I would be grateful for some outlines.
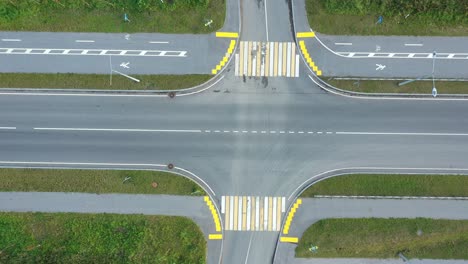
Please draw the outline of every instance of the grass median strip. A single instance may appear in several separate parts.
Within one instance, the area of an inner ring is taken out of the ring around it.
[[[420,94],[432,94],[432,90],[433,86],[432,81],[417,81],[400,86],[397,85],[405,80],[396,81],[398,80],[346,80],[328,79],[324,78],[324,81],[336,87],[344,90],[367,93],[397,93]],[[435,85],[439,94],[468,94],[468,82],[464,81],[436,81]]]
[[[0,169],[0,191],[5,192],[18,191],[33,192],[31,191],[46,192],[74,192],[97,193],[124,193],[147,194],[197,195],[205,195],[205,192],[194,182],[184,177],[165,172],[151,171],[100,170],[53,169]]]
[[[301,197],[313,197],[316,195],[337,195],[392,196],[432,196],[455,197],[468,197],[468,176],[462,175],[398,175],[358,174],[333,177],[322,181],[313,185],[303,192]]]
[[[127,90],[173,90],[193,87],[208,81],[213,75],[194,74],[190,75],[132,75],[132,77],[142,80],[138,83],[116,74],[112,75],[112,85],[110,85],[110,76],[102,74],[86,74],[64,73],[51,74],[33,73],[0,73],[0,83],[3,88],[40,88],[63,89],[90,89]]]
[[[176,33],[203,33],[212,32],[222,27],[226,13],[225,0],[193,0],[189,1],[175,0],[140,0],[136,1],[120,0],[63,0],[57,1],[49,0],[45,1],[29,0],[16,0],[14,1],[0,1],[0,31],[37,31],[60,32],[102,32],[111,33],[120,32],[124,33],[145,32]],[[123,17],[127,14],[127,22]]]
[[[144,263],[205,263],[206,242],[200,229],[192,220],[184,217],[100,214],[50,213],[0,213],[0,262],[5,263]]]
[[[434,35],[447,36],[464,36],[468,35],[468,17],[466,13],[468,9],[468,2],[464,0],[438,0],[416,1],[393,0],[383,1],[361,0],[306,0],[306,10],[310,26],[316,31],[326,34],[339,35],[421,35],[430,36]],[[381,23],[377,23],[380,15],[383,18]]]
[[[296,257],[311,258],[398,258],[398,253],[402,253],[407,258],[450,259],[468,259],[468,220],[438,220],[421,218],[411,219],[384,219],[370,218],[368,219],[332,219],[320,220],[309,227],[302,236],[296,249]]]

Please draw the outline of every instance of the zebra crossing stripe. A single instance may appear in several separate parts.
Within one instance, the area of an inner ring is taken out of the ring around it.
[[[291,42],[287,43],[287,68],[286,77],[290,77],[291,75],[290,76],[291,68],[291,43],[289,43]]]

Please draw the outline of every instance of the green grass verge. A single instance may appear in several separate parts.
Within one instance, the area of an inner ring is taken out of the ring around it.
[[[309,23],[312,28],[320,33],[338,35],[422,35],[430,36],[434,35],[445,36],[468,36],[468,18],[465,12],[465,18],[458,22],[440,21],[443,19],[437,14],[431,15],[430,10],[415,12],[406,18],[405,17],[408,13],[404,6],[418,2],[416,1],[404,1],[397,7],[406,10],[394,12],[395,14],[384,15],[384,20],[382,24],[376,24],[378,16],[389,10],[387,7],[380,11],[370,5],[359,6],[359,10],[355,10],[351,0],[341,0],[350,4],[348,5],[341,5],[341,10],[331,10],[325,6],[325,2],[334,2],[329,0],[306,0],[306,10]],[[458,6],[458,10],[468,9],[467,2],[459,1],[465,5]],[[374,4],[386,2],[384,1],[369,1]],[[431,11],[437,11],[442,9],[434,8]],[[428,1],[417,1],[420,3],[428,3]],[[443,4],[444,0],[439,3]],[[446,14],[450,16],[453,14]]]
[[[224,0],[193,0],[189,1],[173,0],[140,0],[136,1],[120,0],[47,0],[43,1],[33,0],[1,0],[0,5],[0,31],[38,31],[61,32],[89,32],[124,33],[147,32],[174,33],[203,33],[212,32],[222,27],[224,23],[226,9]],[[213,19],[211,27],[205,26],[206,19]],[[124,13],[128,14],[129,22],[124,22]]]
[[[401,86],[401,87],[397,84],[403,81],[361,80],[363,81],[351,80],[344,80],[328,79],[324,78],[324,81],[336,87],[344,90],[369,93],[402,93],[417,94],[415,93],[424,94],[432,94],[432,90],[433,86],[432,81],[417,81]],[[439,94],[468,94],[468,82],[460,81],[442,81],[440,82],[436,81],[435,84]]]
[[[28,73],[0,73],[0,83],[3,88],[44,88],[67,89],[101,89],[124,90],[173,90],[194,87],[207,81],[214,76],[210,75],[201,75],[196,74],[190,75],[131,75],[141,81],[137,83],[122,76],[115,74],[112,77],[112,85],[110,85],[110,76],[101,74],[83,74],[65,73],[50,74]]]
[[[398,253],[402,252],[405,257],[412,258],[447,259],[468,259],[468,220],[438,220],[418,218],[414,219],[371,219],[333,219],[321,220],[309,227],[300,240],[295,252],[297,257],[342,258],[346,257],[355,258],[396,258]],[[309,251],[311,245],[319,247],[316,253]]]
[[[316,195],[365,195],[388,196],[443,196],[452,197],[459,196],[464,197],[468,196],[468,176],[460,175],[394,175],[354,174],[334,177],[321,181],[311,186],[301,194],[301,197],[313,197]]]
[[[206,247],[206,242],[202,233],[199,228],[192,220],[183,217],[159,216],[96,214],[54,213],[0,213],[0,263],[188,263],[205,263]]]
[[[46,192],[74,192],[97,193],[126,193],[149,194],[197,195],[205,195],[205,192],[194,182],[181,176],[165,172],[151,171],[98,170],[53,169],[0,169],[0,191],[4,192],[17,191],[24,191],[29,192],[33,191]],[[123,182],[126,177],[131,177],[131,179]],[[157,183],[157,187],[152,186],[153,182]]]

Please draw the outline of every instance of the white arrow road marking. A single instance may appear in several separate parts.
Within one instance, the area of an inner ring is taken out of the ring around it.
[[[385,69],[386,65],[378,64],[375,65],[377,66],[376,70],[381,70]]]
[[[129,62],[124,63],[123,61],[120,65],[121,67],[129,69],[127,68],[131,68],[127,65],[129,65]]]

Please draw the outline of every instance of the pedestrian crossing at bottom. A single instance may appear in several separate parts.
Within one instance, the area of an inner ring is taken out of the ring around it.
[[[294,42],[265,42],[245,41],[241,41],[239,47],[239,53],[235,55],[235,75],[240,76],[291,77],[299,77],[299,56],[296,52],[296,46]]]
[[[280,231],[281,227],[281,221],[282,215],[285,211],[285,197],[270,197],[248,196],[222,196],[221,207],[221,213],[224,214],[224,218],[225,230],[240,231]]]

